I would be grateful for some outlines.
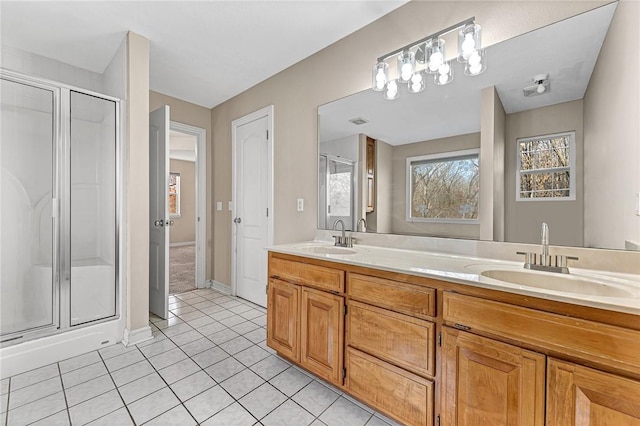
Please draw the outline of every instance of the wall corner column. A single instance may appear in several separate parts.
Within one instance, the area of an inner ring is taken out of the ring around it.
[[[481,95],[481,133],[480,158],[480,240],[499,241],[504,241],[505,196],[504,192],[505,166],[504,154],[505,150],[505,125],[506,115],[500,99],[493,85],[482,90]]]
[[[126,327],[123,344],[130,345],[151,338],[151,330],[148,324],[149,318],[149,139],[149,55],[150,47],[149,40],[130,31],[127,35],[127,116],[126,135],[127,139],[126,152],[127,156],[126,167],[126,220],[127,236],[126,240],[127,250],[127,272]]]

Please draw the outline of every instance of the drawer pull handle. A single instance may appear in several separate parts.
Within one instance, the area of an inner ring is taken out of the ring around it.
[[[458,329],[467,331],[471,329],[471,327],[466,326],[462,324],[456,323],[455,322],[454,327]]]

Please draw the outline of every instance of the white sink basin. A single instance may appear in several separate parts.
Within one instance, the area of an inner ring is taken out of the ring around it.
[[[301,250],[305,252],[314,254],[333,255],[346,255],[355,254],[356,251],[348,248],[336,246],[322,246],[309,245],[305,246],[297,247]]]
[[[595,296],[623,298],[638,298],[638,294],[631,289],[606,283],[573,276],[547,273],[539,273],[526,271],[504,270],[485,270],[480,273],[482,276],[512,284],[529,287],[553,291]]]

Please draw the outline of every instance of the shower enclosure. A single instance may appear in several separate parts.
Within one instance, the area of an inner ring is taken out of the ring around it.
[[[319,192],[319,225],[320,229],[331,229],[337,219],[342,220],[347,230],[356,230],[355,214],[356,204],[356,190],[355,167],[354,162],[324,154],[320,154],[319,159],[319,181],[320,185]]]
[[[0,92],[0,309],[0,330],[2,346],[9,345],[117,317],[118,267],[118,151],[119,101],[111,97],[2,70]]]

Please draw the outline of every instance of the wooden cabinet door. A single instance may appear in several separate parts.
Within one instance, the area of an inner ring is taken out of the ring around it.
[[[544,355],[454,329],[443,327],[441,421],[443,426],[493,426],[540,426],[544,424],[545,384],[545,359]]]
[[[301,299],[301,354],[300,359],[301,365],[310,371],[334,383],[341,385],[343,381],[344,310],[344,298],[339,296],[303,287]]]
[[[640,426],[640,382],[550,358],[548,367],[547,388],[547,426],[604,426],[609,425]]]
[[[300,361],[299,340],[299,322],[300,312],[299,308],[300,298],[300,286],[295,285],[276,279],[270,279],[268,290],[267,329],[267,345],[286,357],[296,361]]]

